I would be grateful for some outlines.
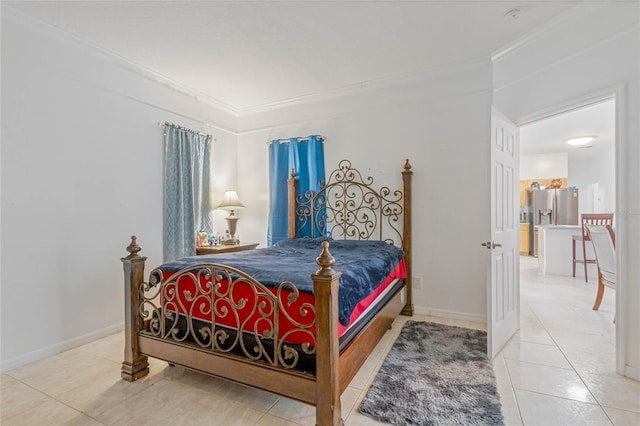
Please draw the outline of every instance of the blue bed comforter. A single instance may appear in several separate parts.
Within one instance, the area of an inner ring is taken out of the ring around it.
[[[284,281],[291,281],[301,291],[313,294],[313,282],[309,276],[319,268],[315,260],[321,252],[321,242],[325,240],[320,238],[300,238],[283,240],[271,247],[225,254],[189,257],[163,264],[158,268],[165,273],[175,272],[187,267],[204,263],[218,263],[237,268],[267,286],[277,287]],[[347,327],[352,312],[357,304],[371,293],[394,269],[403,257],[403,251],[398,247],[379,241],[329,240],[330,244],[329,250],[336,260],[334,269],[342,273],[339,290],[339,321]]]

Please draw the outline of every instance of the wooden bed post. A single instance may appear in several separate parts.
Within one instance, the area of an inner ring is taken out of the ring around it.
[[[130,255],[121,259],[123,263],[125,283],[125,340],[124,359],[121,369],[121,376],[124,380],[132,382],[140,378],[145,376],[149,373],[149,369],[147,356],[139,354],[137,335],[141,328],[141,319],[139,313],[139,304],[140,286],[144,279],[144,269],[146,257],[137,255],[141,248],[136,241],[136,237],[132,235],[130,245],[126,248]]]
[[[405,260],[407,276],[407,282],[405,286],[407,299],[404,307],[401,312],[402,315],[409,316],[413,316],[414,310],[412,299],[412,264],[411,249],[412,245],[411,236],[411,186],[412,175],[411,166],[407,158],[402,172],[403,182],[404,203],[403,206],[404,215],[403,226],[403,248],[405,255]]]
[[[292,169],[289,177],[287,181],[288,185],[288,238],[294,238],[297,236],[296,227],[296,201],[298,180],[296,177],[296,172]]]
[[[341,273],[332,269],[335,260],[328,250],[329,242],[325,241],[322,243],[323,251],[316,260],[320,268],[316,273],[311,275],[314,285],[315,302],[316,352],[316,426],[343,425],[344,423],[341,417],[341,411],[339,371],[338,309],[338,287]]]

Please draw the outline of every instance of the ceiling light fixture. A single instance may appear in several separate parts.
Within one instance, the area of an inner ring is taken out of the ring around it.
[[[565,141],[568,144],[574,146],[580,146],[588,144],[592,142],[595,138],[594,136],[585,136],[581,137],[571,138]]]
[[[516,20],[518,19],[521,13],[521,9],[516,7],[517,8],[512,8],[506,11],[504,15],[505,19]]]

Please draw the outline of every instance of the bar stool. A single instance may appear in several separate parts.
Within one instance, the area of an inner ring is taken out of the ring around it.
[[[581,235],[572,235],[572,242],[573,268],[573,277],[575,277],[576,267],[577,262],[584,264],[585,282],[588,282],[587,264],[596,264],[596,258],[587,258],[586,249],[586,242],[591,241],[584,225],[607,225],[612,226],[613,218],[613,213],[601,213],[599,214],[581,214]],[[582,242],[582,259],[577,259],[576,254],[576,242]]]

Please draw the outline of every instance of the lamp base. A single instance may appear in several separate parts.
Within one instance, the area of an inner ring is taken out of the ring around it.
[[[227,221],[228,227],[227,231],[230,236],[230,238],[225,239],[222,244],[225,245],[238,245],[240,242],[236,235],[236,227],[238,219],[235,215],[233,210],[231,210],[229,216],[225,220]]]

